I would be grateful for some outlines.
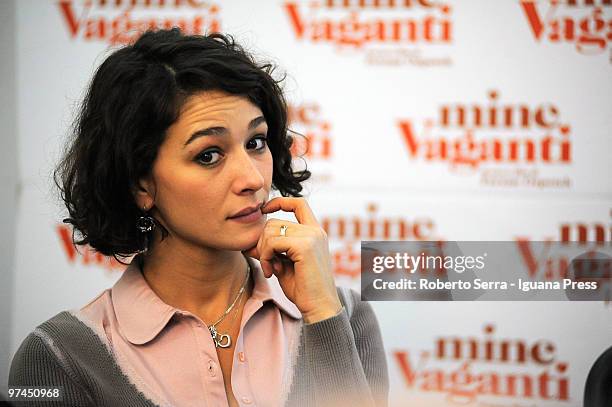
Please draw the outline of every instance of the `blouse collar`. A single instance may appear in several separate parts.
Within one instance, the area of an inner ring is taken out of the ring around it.
[[[136,345],[144,344],[154,339],[168,323],[175,313],[184,313],[184,311],[164,303],[151,288],[143,276],[139,264],[138,256],[136,256],[111,289],[111,295],[120,330],[129,342]],[[286,297],[275,275],[267,279],[263,274],[260,263],[255,259],[245,256],[250,265],[254,281],[254,285],[251,298],[262,302],[271,301],[282,311],[294,319],[301,319],[302,315],[297,306]]]

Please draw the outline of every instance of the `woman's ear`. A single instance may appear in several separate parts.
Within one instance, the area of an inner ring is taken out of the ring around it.
[[[155,190],[155,185],[153,181],[150,177],[139,179],[137,186],[133,192],[136,203],[141,210],[147,211],[151,209],[154,204]]]

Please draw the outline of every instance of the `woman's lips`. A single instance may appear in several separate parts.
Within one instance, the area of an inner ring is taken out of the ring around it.
[[[229,218],[231,220],[236,221],[242,223],[252,223],[258,221],[263,215],[261,211],[261,209],[258,209],[253,212],[247,215]]]

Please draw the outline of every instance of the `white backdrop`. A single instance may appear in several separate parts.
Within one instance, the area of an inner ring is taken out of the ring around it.
[[[288,75],[285,87],[291,106],[293,128],[309,136],[308,167],[314,174],[305,191],[319,221],[328,228],[338,284],[359,288],[359,240],[398,240],[400,236],[384,233],[385,219],[401,220],[412,227],[405,239],[504,240],[577,239],[580,226],[588,231],[586,240],[595,241],[597,228],[603,229],[607,245],[612,239],[612,75],[612,6],[609,1],[369,0],[239,1],[167,0],[17,1],[16,40],[18,166],[21,179],[17,225],[11,340],[12,353],[35,326],[63,310],[81,306],[116,281],[122,270],[77,254],[65,243],[68,230],[61,225],[63,212],[51,183],[51,172],[87,82],[112,47],[134,36],[119,32],[145,21],[180,25],[199,34],[210,28],[232,34],[262,60],[274,60]],[[391,377],[391,405],[550,406],[580,406],[587,372],[598,355],[612,344],[611,307],[602,303],[443,303],[373,302],[383,333]],[[543,365],[531,360],[505,363],[463,357],[452,360],[435,355],[439,338],[485,341],[519,340],[531,347],[541,341],[554,346],[554,360]],[[360,237],[339,233],[338,223],[362,222]],[[533,382],[531,395],[520,385],[509,391],[506,385],[511,380]],[[490,386],[495,379],[501,383],[497,391]]]

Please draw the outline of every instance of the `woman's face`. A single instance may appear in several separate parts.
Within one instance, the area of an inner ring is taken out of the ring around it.
[[[149,179],[144,181],[148,194],[140,194],[138,203],[147,204],[141,200],[147,195],[149,206],[154,205],[152,213],[168,230],[173,244],[177,243],[228,250],[244,250],[256,244],[263,230],[265,218],[258,209],[255,215],[248,218],[235,219],[229,218],[245,208],[258,206],[267,201],[272,182],[273,158],[266,142],[267,124],[260,109],[245,97],[232,95],[219,91],[206,91],[191,96],[182,107],[178,120],[168,129],[166,137],[160,148]]]

